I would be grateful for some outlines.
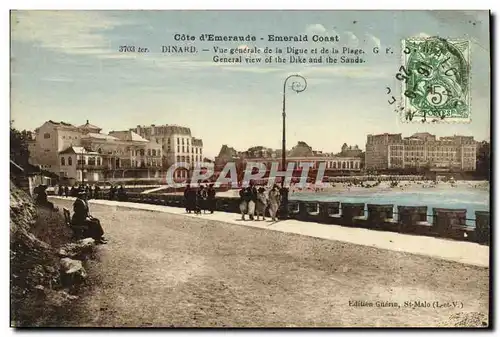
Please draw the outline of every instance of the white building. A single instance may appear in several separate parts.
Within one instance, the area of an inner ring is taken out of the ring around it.
[[[174,125],[163,125],[157,126],[153,124],[149,126],[142,126],[138,125],[135,129],[130,129],[146,139],[150,140],[153,144],[155,143],[160,145],[163,151],[163,158],[164,168],[166,169],[176,162],[185,162],[194,165],[199,164],[203,162],[203,141],[192,136],[190,128]],[[179,169],[175,173],[177,178],[187,178],[187,171]]]
[[[76,181],[86,180],[91,181],[98,181],[119,178],[160,178],[162,166],[162,152],[161,145],[152,142],[131,131],[113,131],[108,134],[101,133],[101,128],[91,124],[89,122],[77,127],[69,123],[48,121],[35,130],[35,139],[29,143],[30,157],[30,163],[40,166],[57,174],[61,177]]]

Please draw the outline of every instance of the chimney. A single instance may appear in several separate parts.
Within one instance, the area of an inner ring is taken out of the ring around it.
[[[89,124],[89,120],[87,118],[86,124]]]

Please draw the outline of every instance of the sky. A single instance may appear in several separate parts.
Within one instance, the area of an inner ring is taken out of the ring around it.
[[[316,150],[339,153],[342,144],[357,145],[364,149],[367,135],[389,132],[408,136],[416,132],[429,132],[438,136],[461,135],[474,136],[476,140],[490,140],[490,94],[489,19],[488,12],[438,11],[11,11],[11,118],[18,129],[34,130],[48,120],[63,121],[78,125],[84,124],[88,120],[106,131],[131,129],[137,125],[175,124],[190,127],[193,136],[203,140],[205,156],[214,158],[223,144],[242,150],[258,145],[281,149],[283,80],[290,74],[300,74],[307,79],[307,89],[298,94],[287,88],[286,95],[287,117],[287,148],[303,140]],[[472,120],[469,124],[449,124],[403,123],[388,101],[387,86],[395,93],[401,84],[394,78],[401,64],[401,40],[410,37],[437,36],[471,40],[471,98]],[[242,42],[176,42],[173,35],[178,33],[198,36],[204,33],[224,35],[256,35],[258,41],[245,43],[249,47],[292,46],[302,48],[342,46],[365,49],[367,62],[362,64],[309,65],[299,64],[222,64],[212,62],[213,52],[190,54],[161,54],[161,45],[195,46],[199,49],[215,47],[241,48]],[[270,34],[339,36],[340,43],[273,43],[259,39]],[[120,53],[118,48],[123,45],[149,48],[149,53]],[[375,47],[382,48],[379,54],[369,53]],[[385,54],[386,47],[392,48],[394,54]]]

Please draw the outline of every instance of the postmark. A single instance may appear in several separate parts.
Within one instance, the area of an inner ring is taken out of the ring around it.
[[[471,119],[470,42],[464,39],[447,39],[439,37],[431,37],[427,38],[407,38],[402,41],[402,65],[396,75],[402,86],[402,108],[400,114],[403,121],[407,122],[450,123],[448,122],[469,123]]]

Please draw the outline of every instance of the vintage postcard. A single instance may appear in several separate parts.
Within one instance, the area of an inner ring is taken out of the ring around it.
[[[490,13],[486,11],[332,11],[217,11],[11,10],[10,17],[11,40],[10,195],[11,327],[177,327],[228,328],[465,327],[490,328],[490,152]]]

